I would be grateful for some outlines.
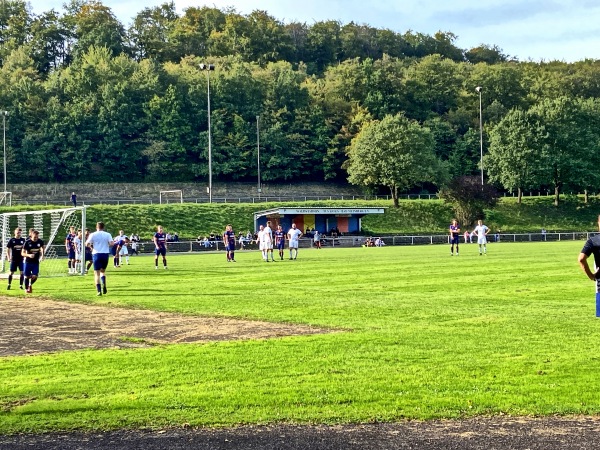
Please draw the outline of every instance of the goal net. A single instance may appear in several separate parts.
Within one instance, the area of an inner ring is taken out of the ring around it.
[[[82,231],[80,252],[81,259],[84,260],[83,247],[85,240],[86,214],[86,206],[61,209],[17,212],[0,214],[0,230],[2,238],[1,274],[8,274],[9,268],[7,253],[7,243],[13,237],[15,228],[21,228],[23,237],[27,238],[31,228],[36,229],[39,233],[39,238],[45,242],[45,255],[40,265],[40,277],[64,276],[69,274],[67,252],[65,244],[66,237],[72,226],[77,231]],[[84,274],[85,263],[78,265],[78,274]]]
[[[168,190],[166,191],[160,191],[160,204],[167,203],[183,203],[183,190]]]
[[[7,206],[12,206],[12,192],[8,191],[3,191],[5,192],[0,192],[0,205]]]

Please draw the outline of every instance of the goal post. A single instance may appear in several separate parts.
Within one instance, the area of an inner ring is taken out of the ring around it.
[[[167,203],[171,203],[176,202],[183,203],[183,191],[181,190],[166,190],[164,191],[160,191],[159,200],[160,200],[160,204]],[[171,201],[169,200],[172,199]]]
[[[4,192],[0,192],[0,205],[7,206],[12,206],[12,192],[8,191],[2,191]]]
[[[7,250],[8,241],[13,237],[15,228],[21,228],[26,238],[30,229],[34,227],[39,233],[39,238],[44,241],[45,249],[44,258],[40,264],[40,277],[48,277],[68,275],[67,258],[67,253],[65,245],[65,239],[71,227],[82,231],[81,246],[79,253],[82,260],[77,274],[85,274],[85,261],[83,247],[85,243],[86,213],[86,206],[60,209],[25,211],[0,214],[0,232],[2,237],[1,252],[0,274],[4,275],[8,273],[9,269]]]

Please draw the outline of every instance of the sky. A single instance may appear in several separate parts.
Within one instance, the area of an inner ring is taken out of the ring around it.
[[[600,2],[596,0],[361,0],[216,0],[209,1],[192,0],[174,0],[177,11],[181,15],[185,8],[206,6],[221,8],[234,7],[239,13],[246,14],[258,9],[267,11],[271,16],[285,23],[296,21],[309,24],[325,20],[338,20],[343,24],[351,22],[389,29],[401,34],[409,30],[433,36],[437,31],[450,32],[458,37],[454,44],[459,48],[468,49],[484,44],[499,47],[504,54],[522,61],[549,61],[556,60],[571,62],[587,59],[600,59]],[[161,5],[166,0],[101,0],[110,9],[127,28],[134,16],[145,8]],[[61,13],[64,0],[29,0],[35,15],[54,8]]]

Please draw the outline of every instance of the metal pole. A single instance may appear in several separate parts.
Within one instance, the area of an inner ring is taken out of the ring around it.
[[[3,160],[4,182],[4,194],[6,197],[7,187],[7,172],[6,174],[7,169],[6,148],[6,126],[5,124],[6,116],[8,113],[7,111],[3,111]]]
[[[257,138],[257,168],[258,182],[257,189],[258,193],[258,197],[260,200],[261,192],[261,184],[260,163],[260,141],[259,120],[260,116],[258,115],[256,116]]]
[[[481,181],[482,187],[484,184],[484,174],[483,169],[484,171],[483,162],[483,145],[482,122],[482,86],[477,86],[476,90],[479,94],[479,117],[480,139],[480,154],[481,176]]]
[[[210,96],[210,68],[207,72],[207,92],[208,114],[208,159],[209,181],[209,188],[208,186],[209,194],[209,203],[212,203],[212,153],[211,130],[211,119]]]

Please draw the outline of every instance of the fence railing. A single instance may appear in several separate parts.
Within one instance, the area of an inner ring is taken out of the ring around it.
[[[352,247],[371,246],[375,247],[378,239],[381,246],[398,246],[421,245],[449,244],[449,235],[408,235],[404,236],[392,235],[376,237],[360,236],[341,236],[333,238],[328,236],[321,239],[321,247]],[[598,232],[561,232],[559,233],[531,233],[488,235],[488,243],[517,242],[547,242],[570,241],[585,241]],[[179,242],[168,242],[167,247],[169,252],[182,253],[223,251],[225,247],[222,241],[211,241],[207,242],[197,241],[181,241]],[[150,254],[154,252],[155,247],[152,241],[146,241],[137,243],[137,253],[142,254]],[[244,242],[243,248],[238,242],[237,250],[258,250],[258,246],[254,241]],[[310,248],[315,246],[312,238],[300,238],[299,248]],[[56,246],[56,252],[59,257],[66,256],[64,245],[60,244]],[[476,236],[472,241],[461,238],[461,244],[477,242]],[[128,253],[132,254],[131,244]]]

